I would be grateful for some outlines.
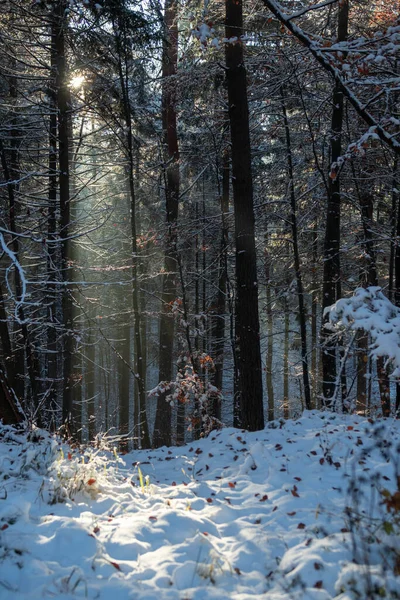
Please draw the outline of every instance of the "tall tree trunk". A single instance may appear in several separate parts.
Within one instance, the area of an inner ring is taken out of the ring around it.
[[[228,95],[228,105],[231,137],[232,177],[235,223],[236,269],[236,303],[235,326],[238,372],[238,399],[240,410],[240,422],[242,427],[253,431],[264,428],[262,374],[260,346],[257,271],[257,260],[255,242],[255,227],[249,122],[249,114],[247,94],[246,69],[244,64],[243,47],[240,37],[243,33],[242,0],[225,0],[226,20],[226,39],[238,41],[226,43],[226,75]]]
[[[146,401],[145,378],[145,361],[143,361],[143,350],[142,327],[140,308],[140,295],[138,261],[137,233],[136,224],[136,205],[134,183],[133,145],[132,124],[129,110],[127,113],[128,137],[129,169],[129,178],[131,201],[131,226],[132,248],[132,296],[134,335],[134,356],[135,378],[138,392],[139,406],[139,418],[140,436],[141,448],[150,448],[150,439],[147,416]]]
[[[112,23],[115,37],[118,55],[118,68],[122,99],[122,107],[126,131],[127,168],[130,200],[131,258],[132,287],[131,294],[133,313],[134,370],[139,404],[139,414],[140,446],[144,448],[150,447],[150,438],[148,425],[146,403],[145,374],[143,370],[143,345],[140,306],[140,296],[138,260],[137,231],[138,231],[136,213],[137,208],[135,186],[135,152],[131,108],[129,96],[129,86],[130,38],[126,29],[123,14],[118,14]]]
[[[323,308],[332,305],[337,299],[337,289],[340,279],[340,178],[338,170],[337,161],[341,154],[341,145],[344,101],[342,89],[339,83],[335,83],[332,102],[333,107],[331,127],[330,160],[333,167],[330,173],[328,191],[327,216],[324,249],[323,296]],[[323,401],[325,406],[332,408],[332,400],[335,395],[336,371],[336,343],[331,341],[331,333],[327,325],[326,319],[324,319],[321,334],[321,339],[323,344],[322,353],[323,387]],[[349,0],[344,0],[339,5],[337,43],[347,40],[348,26]]]
[[[50,412],[50,422],[54,430],[57,425],[57,407],[58,371],[57,332],[59,325],[57,315],[58,287],[56,282],[60,272],[59,257],[59,250],[57,246],[57,189],[58,183],[57,174],[57,140],[58,136],[57,119],[57,36],[58,32],[56,11],[54,7],[51,16],[51,62],[49,88],[50,92],[49,97],[49,152],[48,161],[49,169],[48,192],[48,218],[47,225],[48,243],[47,266],[48,279],[47,288],[47,319],[48,323],[47,330],[47,368],[46,377],[48,382],[47,401],[47,406]]]
[[[10,387],[4,366],[0,362],[0,418],[5,425],[12,424],[16,424],[22,421],[24,416],[19,409],[18,400],[15,395],[14,390]]]
[[[171,307],[177,295],[177,270],[178,266],[177,247],[177,226],[180,182],[179,165],[179,151],[177,131],[177,126],[175,77],[177,72],[178,42],[178,17],[177,12],[178,6],[176,0],[166,0],[165,4],[164,21],[165,28],[163,42],[162,73],[162,109],[163,143],[165,171],[165,192],[167,236],[164,258],[164,272],[162,286],[162,306],[160,320],[160,333],[159,382],[169,382],[173,379],[172,361],[174,345],[174,316],[171,311]],[[153,442],[154,447],[171,444],[171,405],[166,399],[167,393],[163,393],[158,397]]]
[[[1,283],[0,284],[0,336],[2,348],[2,353],[5,363],[4,367],[0,362],[0,419],[2,419],[4,424],[12,424],[20,422],[23,416],[19,409],[19,403],[14,388],[14,379],[15,377],[11,343],[8,326],[7,317]]]
[[[118,361],[118,406],[119,428],[119,434],[123,436],[120,444],[120,448],[123,452],[128,450],[128,442],[127,437],[130,431],[129,425],[130,423],[130,386],[131,372],[130,368],[131,360],[131,330],[129,322],[130,314],[130,310],[127,315],[125,312],[120,315],[118,350],[120,357]],[[138,443],[140,443],[140,429],[139,432],[139,438]]]
[[[227,288],[227,262],[228,240],[228,229],[227,218],[229,210],[229,150],[226,148],[223,153],[222,160],[222,182],[220,202],[221,212],[221,236],[219,260],[219,265],[218,288],[215,313],[213,316],[212,337],[213,342],[212,347],[212,357],[214,361],[215,369],[212,379],[212,384],[220,391],[222,390],[223,380],[224,351],[225,341],[225,320]],[[221,419],[221,400],[219,395],[213,398],[211,409],[211,416],[220,421]]]
[[[388,296],[391,301],[396,303],[394,295],[394,267],[396,248],[398,245],[398,241],[396,238],[397,222],[396,217],[399,204],[398,177],[398,172],[399,164],[398,157],[397,154],[394,158],[392,177],[392,189],[391,193],[392,197],[392,203],[390,220],[391,230],[390,256],[389,261],[389,273],[388,292]]]
[[[313,385],[312,392],[312,404],[313,408],[318,408],[319,380],[319,371],[318,350],[317,337],[318,311],[319,307],[318,296],[319,283],[317,274],[318,270],[317,264],[318,258],[318,235],[317,231],[318,223],[315,221],[312,233],[312,280],[311,303],[311,342],[312,346],[311,359],[311,368]]]
[[[200,260],[200,238],[198,230],[199,226],[199,203],[196,197],[195,210],[196,233],[195,238],[195,283],[194,298],[195,328],[194,349],[197,357],[199,355],[200,345],[200,333],[201,319],[199,318],[200,308],[200,270],[199,266]],[[202,420],[199,398],[196,393],[194,400],[192,423],[193,436],[195,440],[200,439]]]
[[[289,343],[290,325],[290,321],[289,306],[287,296],[285,296],[284,301],[284,343],[283,366],[283,415],[285,419],[288,419],[290,415],[289,410]]]
[[[394,288],[394,292],[392,295],[392,300],[396,306],[400,307],[400,195],[398,191],[398,169],[399,167],[397,155],[394,160],[393,173],[392,198],[394,229],[394,239],[395,241],[393,254]],[[397,416],[400,410],[400,383],[396,383],[396,401],[395,405]]]
[[[367,263],[365,269],[366,272],[364,277],[366,285],[371,286],[378,286],[378,280],[376,262],[376,253],[372,230],[373,208],[373,197],[371,193],[367,192],[360,195],[361,213],[364,234],[366,259]],[[377,371],[382,410],[383,416],[389,416],[391,408],[390,404],[390,381],[384,365],[385,362],[383,357],[377,357]],[[366,354],[360,358],[364,361],[364,372],[369,364],[365,360]],[[365,384],[364,382],[365,389],[364,393],[366,399],[366,371],[364,374]],[[361,401],[362,397],[357,399]]]
[[[309,376],[307,345],[307,332],[305,308],[304,297],[304,291],[300,260],[298,234],[296,196],[295,194],[293,164],[290,133],[287,115],[284,90],[281,86],[281,100],[284,122],[286,142],[287,165],[289,180],[290,199],[291,211],[291,221],[292,239],[294,262],[299,308],[298,317],[299,315],[301,343],[301,351],[305,404],[307,409],[311,410],[311,394]]]
[[[25,312],[21,302],[22,298],[22,289],[23,287],[19,270],[15,269],[14,276],[15,288],[15,292],[17,303],[17,315],[22,334],[24,353],[21,354],[17,351],[14,366],[14,372],[16,376],[14,379],[15,392],[19,400],[23,400],[23,396],[24,388],[23,383],[24,367],[24,354],[26,362],[34,409],[37,409],[39,404],[37,379],[39,371],[37,359],[31,340],[30,335],[25,318]],[[12,172],[9,168],[5,150],[1,139],[0,146],[1,162],[7,187],[9,206],[9,231],[14,234],[11,244],[13,252],[18,262],[20,258],[20,252],[19,241],[17,233],[16,214],[15,182],[18,178],[15,169],[16,164]],[[39,426],[41,425],[41,416],[38,412],[36,419]],[[19,387],[17,381],[20,376],[22,380],[22,385]],[[18,397],[17,390],[22,394]]]
[[[70,286],[71,265],[70,260],[71,248],[70,233],[70,98],[67,76],[66,45],[67,15],[68,2],[64,0],[58,0],[55,7],[54,32],[56,60],[56,94],[58,125],[58,156],[59,178],[60,229],[59,234],[61,242],[61,276],[63,284],[62,289],[63,339],[63,366],[64,372],[62,418],[68,433],[73,434],[73,380],[72,365],[74,346],[73,321],[73,304]]]
[[[94,438],[96,434],[96,404],[95,406],[96,388],[95,384],[96,378],[95,351],[96,347],[95,342],[95,331],[93,324],[95,316],[93,313],[93,309],[89,308],[89,317],[86,321],[87,334],[85,355],[86,359],[85,377],[86,383],[87,419],[88,423],[87,427],[88,431],[88,441],[91,442]]]
[[[275,405],[273,379],[273,325],[272,302],[272,263],[269,252],[268,245],[268,236],[267,227],[266,225],[265,242],[265,251],[264,255],[265,265],[266,289],[266,306],[267,328],[267,342],[266,365],[266,383],[268,403],[268,421],[274,420],[275,414]]]

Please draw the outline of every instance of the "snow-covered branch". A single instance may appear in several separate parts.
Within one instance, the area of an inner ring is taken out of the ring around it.
[[[20,296],[17,300],[15,308],[15,316],[16,320],[20,323],[20,320],[18,315],[20,306],[24,303],[26,295],[27,286],[27,282],[24,271],[20,263],[15,254],[7,245],[3,235],[0,231],[0,244],[5,254],[10,258],[11,262],[17,270],[18,270],[21,282],[21,292]],[[10,267],[8,267],[6,271],[6,280],[7,288],[12,298],[13,292],[11,287],[9,283],[9,277]]]
[[[312,55],[323,68],[334,77],[335,81],[340,84],[342,91],[358,114],[370,127],[373,127],[380,140],[389,146],[395,153],[400,155],[400,144],[373,116],[366,108],[365,104],[358,98],[350,88],[341,69],[335,66],[331,61],[324,48],[320,44],[315,42],[303,29],[293,22],[294,15],[286,13],[281,5],[274,0],[263,0],[264,4],[274,15],[303,45],[307,47]]]

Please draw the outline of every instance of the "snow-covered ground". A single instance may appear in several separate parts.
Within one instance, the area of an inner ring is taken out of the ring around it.
[[[250,433],[230,428],[211,434],[209,438],[182,447],[133,452],[120,458],[111,451],[86,451],[84,457],[41,432],[30,440],[8,428],[0,428],[0,598],[13,600],[95,598],[107,600],[214,599],[254,599],[263,597],[271,600],[314,599],[364,600],[400,597],[400,579],[393,574],[399,542],[400,519],[382,503],[396,491],[400,424],[394,420],[372,422],[358,416],[342,416],[309,412],[296,421],[276,422],[261,432]]]

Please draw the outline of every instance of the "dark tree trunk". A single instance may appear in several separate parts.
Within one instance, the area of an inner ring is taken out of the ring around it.
[[[48,322],[47,331],[47,380],[48,384],[47,397],[47,406],[50,412],[50,422],[54,430],[57,425],[56,407],[57,403],[57,378],[58,374],[57,349],[57,333],[59,326],[57,315],[57,309],[58,287],[56,282],[60,272],[59,255],[57,244],[57,219],[56,215],[57,207],[57,139],[58,135],[57,120],[57,103],[56,99],[57,89],[57,37],[58,31],[56,10],[52,10],[51,17],[51,66],[49,86],[49,108],[50,112],[49,121],[49,153],[48,162],[49,166],[48,197],[48,220],[47,224],[48,230],[47,270],[48,274],[47,295],[47,318]]]
[[[6,372],[3,365],[0,363],[0,418],[5,425],[19,423],[23,420],[24,416],[20,411],[17,405],[17,400],[14,394],[14,390],[10,386],[8,382]]]
[[[24,418],[17,405],[18,400],[14,388],[14,379],[15,377],[11,343],[8,326],[7,317],[2,289],[2,285],[0,283],[0,336],[2,348],[2,353],[5,363],[5,367],[0,363],[0,419],[2,419],[4,424],[14,424],[19,422]]]
[[[87,414],[88,424],[88,440],[89,442],[93,440],[96,434],[96,407],[95,403],[96,389],[95,381],[96,377],[95,360],[95,331],[93,326],[94,316],[89,308],[90,318],[86,320],[87,332],[87,343],[85,355],[86,357],[86,367],[85,371],[86,387]]]
[[[7,315],[5,307],[2,285],[0,282],[0,337],[2,348],[2,355],[5,362],[5,372],[11,385],[14,378],[14,370],[12,358],[12,349],[10,335],[8,326]]]
[[[165,29],[163,43],[162,74],[163,78],[162,97],[162,115],[165,176],[165,190],[167,237],[164,258],[164,272],[162,286],[162,306],[160,320],[160,329],[159,382],[169,382],[173,379],[172,361],[174,345],[174,316],[171,311],[171,307],[177,295],[177,226],[180,182],[179,165],[179,152],[177,132],[176,96],[174,77],[177,71],[178,33],[177,4],[175,0],[166,0],[164,18]],[[154,447],[171,444],[171,405],[166,399],[167,394],[163,393],[158,397],[153,442]]]
[[[132,294],[131,292],[133,314],[134,368],[139,405],[139,421],[140,443],[141,447],[146,448],[150,447],[150,440],[147,416],[146,403],[145,376],[142,357],[143,351],[142,329],[140,307],[140,296],[138,260],[137,231],[136,211],[137,207],[134,177],[135,177],[135,158],[132,118],[129,94],[129,39],[126,29],[123,16],[119,14],[113,24],[118,54],[119,83],[121,87],[123,115],[126,127],[126,149],[128,162],[127,166],[130,200],[131,251]],[[125,422],[128,415],[124,415]]]
[[[287,165],[289,180],[290,201],[291,209],[291,221],[292,239],[294,263],[299,307],[298,313],[300,326],[302,367],[305,403],[306,409],[311,410],[311,394],[309,376],[307,345],[307,332],[305,308],[304,297],[304,291],[300,260],[298,234],[296,197],[295,193],[294,182],[293,161],[292,157],[290,133],[285,101],[285,97],[283,87],[281,87],[281,99],[285,130],[286,142]]]
[[[330,173],[328,191],[327,216],[324,247],[323,298],[323,308],[330,306],[337,300],[337,291],[340,284],[340,179],[337,161],[341,154],[341,145],[344,101],[342,87],[336,82],[332,100],[333,106],[331,129],[330,160],[333,167]],[[323,389],[323,402],[326,407],[333,408],[332,401],[335,395],[336,375],[337,370],[336,359],[336,353],[337,347],[336,343],[331,341],[331,333],[324,321],[321,333],[321,340],[323,345],[322,353]],[[339,5],[337,42],[345,41],[347,37],[349,3],[345,0]]]
[[[257,260],[255,242],[255,225],[253,199],[253,190],[246,74],[242,44],[240,37],[243,33],[242,0],[225,0],[226,18],[226,39],[236,38],[237,42],[226,43],[226,75],[228,95],[228,104],[231,138],[232,176],[235,222],[236,270],[236,303],[235,328],[238,374],[238,400],[240,411],[240,425],[252,431],[264,428],[262,376],[260,346],[257,272]]]
[[[54,31],[56,62],[56,92],[58,135],[59,198],[60,214],[61,265],[62,293],[63,335],[63,369],[64,373],[62,418],[68,434],[73,434],[74,427],[73,420],[73,379],[72,366],[74,346],[73,319],[73,304],[70,286],[71,272],[70,256],[71,252],[70,231],[70,120],[70,95],[67,77],[66,44],[67,14],[68,1],[64,0],[59,0],[55,7]]]
[[[225,341],[225,320],[227,288],[227,262],[228,240],[228,229],[227,218],[229,210],[229,151],[225,148],[222,159],[222,171],[221,208],[221,231],[220,254],[218,285],[218,290],[216,302],[215,312],[213,316],[212,337],[213,342],[212,353],[212,357],[214,361],[215,369],[212,379],[212,384],[220,391],[222,390],[223,378],[224,351]],[[211,416],[220,421],[221,419],[221,401],[220,396],[216,396],[213,400],[211,406]]]
[[[266,368],[266,383],[268,403],[268,421],[274,420],[275,416],[275,405],[273,379],[273,326],[272,303],[272,267],[268,247],[268,235],[266,232],[265,237],[265,266],[266,288],[266,305],[267,327],[268,334],[267,341]]]
[[[316,220],[312,233],[312,280],[311,303],[311,338],[312,342],[311,367],[313,385],[312,396],[312,408],[318,408],[319,379],[318,375],[319,371],[318,350],[317,340],[318,338],[317,330],[319,305],[318,298],[319,283],[317,273],[318,269],[317,265],[318,257],[318,236],[317,229],[318,225]]]
[[[289,348],[290,322],[289,305],[288,300],[286,295],[284,298],[284,341],[283,364],[283,415],[284,419],[288,419],[290,415],[289,408]],[[287,281],[287,288],[289,284]]]
[[[120,444],[120,448],[123,452],[128,450],[128,442],[127,437],[130,431],[129,425],[130,421],[130,387],[131,371],[130,367],[131,363],[131,345],[130,341],[131,333],[131,329],[129,323],[130,311],[127,313],[123,312],[120,316],[118,350],[119,357],[118,364],[118,406],[119,428],[119,434],[124,436]],[[141,442],[139,437],[138,443]]]
[[[400,307],[400,195],[398,191],[398,170],[399,166],[398,161],[398,156],[396,155],[394,160],[393,171],[392,196],[392,214],[393,232],[391,248],[392,265],[390,269],[390,289],[393,289],[393,273],[394,275],[394,291],[390,296],[390,298],[395,305]],[[396,383],[396,401],[395,403],[396,413],[398,416],[400,409],[400,383]]]
[[[25,318],[25,312],[22,303],[22,283],[19,270],[15,269],[14,274],[15,288],[15,292],[17,303],[17,315],[22,334],[23,346],[25,352],[21,353],[17,351],[14,362],[14,390],[19,400],[23,400],[24,386],[23,387],[24,365],[24,353],[25,357],[34,408],[37,409],[39,404],[37,379],[39,371],[37,359],[30,337],[30,335]],[[7,187],[9,203],[9,229],[13,234],[17,234],[16,215],[16,211],[15,182],[18,177],[15,171],[15,157],[14,160],[14,168],[11,172],[8,165],[6,154],[2,141],[0,139],[0,146],[1,162]],[[13,252],[18,262],[20,252],[18,236],[14,235],[11,243]],[[37,413],[36,420],[39,426],[41,426],[41,415]],[[17,385],[20,377],[22,381],[22,386]]]

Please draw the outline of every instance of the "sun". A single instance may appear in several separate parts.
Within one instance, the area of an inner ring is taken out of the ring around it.
[[[85,81],[85,77],[82,75],[77,75],[73,77],[72,77],[70,81],[70,87],[75,88],[73,89],[78,89],[82,87]]]

